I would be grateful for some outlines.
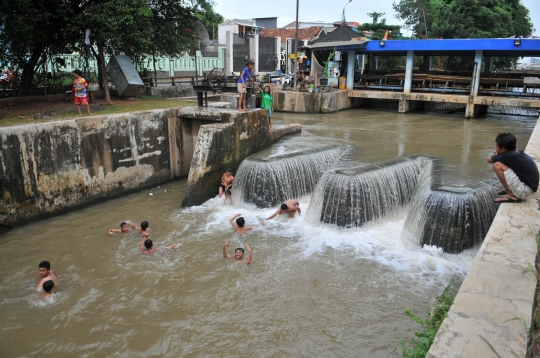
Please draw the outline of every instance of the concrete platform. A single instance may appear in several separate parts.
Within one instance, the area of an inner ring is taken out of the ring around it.
[[[531,325],[537,279],[536,261],[537,247],[536,237],[540,229],[539,193],[521,203],[515,204],[507,203],[501,204],[490,229],[466,277],[448,314],[441,327],[427,356],[431,358],[454,357],[526,357],[528,333]],[[540,127],[537,123],[525,151],[540,165]]]

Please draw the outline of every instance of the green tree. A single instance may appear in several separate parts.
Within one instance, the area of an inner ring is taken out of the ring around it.
[[[208,31],[211,39],[215,39],[217,31],[218,25],[224,22],[224,17],[216,12],[215,13],[213,7],[215,3],[211,0],[202,0],[200,3],[201,11],[197,12],[197,17],[205,27]]]
[[[404,20],[406,28],[412,30],[419,38],[443,38],[447,39],[460,38],[502,38],[514,36],[528,37],[533,33],[533,27],[529,15],[529,10],[518,0],[400,0],[392,3],[398,19]],[[452,56],[444,60],[447,70],[462,70],[471,71],[475,60],[471,57],[457,56]],[[508,67],[516,59],[506,58],[494,58],[494,67]]]
[[[430,38],[482,38],[520,36],[527,37],[532,34],[533,28],[529,15],[529,10],[518,0],[400,0],[392,3],[398,19],[404,20],[406,28],[412,30],[420,37],[426,37],[426,27]],[[423,11],[425,11],[425,24],[424,20]]]
[[[104,53],[124,53],[136,59],[143,54],[157,53],[174,56],[192,47],[193,39],[190,31],[196,18],[195,13],[203,11],[202,6],[208,5],[208,0],[65,0],[21,0],[13,1],[5,0],[0,2],[0,43],[4,50],[0,55],[0,59],[4,64],[11,63],[20,65],[23,71],[22,76],[23,85],[30,86],[36,70],[44,61],[46,53],[52,54],[76,51],[83,52],[83,35],[85,27],[92,30],[91,42],[98,47],[94,51],[99,63],[101,82],[106,84],[104,73]]]
[[[373,23],[377,23],[379,18],[385,15],[385,13],[381,13],[374,12],[370,13],[367,13],[368,16],[372,18],[373,22],[372,20]]]

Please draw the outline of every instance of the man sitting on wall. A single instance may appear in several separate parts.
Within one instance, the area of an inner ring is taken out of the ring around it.
[[[507,202],[518,203],[527,197],[532,195],[537,191],[539,182],[539,172],[536,164],[528,155],[521,151],[516,151],[516,139],[514,135],[510,133],[499,133],[496,138],[496,147],[494,155],[487,157],[487,163],[493,163],[493,168],[498,178],[501,182],[504,188],[498,192],[501,197],[495,199],[495,203],[502,203]]]

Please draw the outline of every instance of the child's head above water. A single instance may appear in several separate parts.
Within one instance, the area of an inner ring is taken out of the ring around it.
[[[43,290],[46,292],[50,293],[52,290],[54,286],[54,282],[53,280],[49,280],[43,283]]]
[[[142,223],[141,221],[141,228],[144,232],[148,227],[149,225],[147,221],[143,221]]]
[[[151,249],[153,245],[153,243],[151,239],[147,239],[146,241],[145,239],[144,245],[146,249]]]
[[[226,197],[230,197],[231,195],[231,190],[226,190],[225,193]]]
[[[240,217],[236,219],[236,223],[239,227],[243,227],[245,224],[245,219],[242,217]]]

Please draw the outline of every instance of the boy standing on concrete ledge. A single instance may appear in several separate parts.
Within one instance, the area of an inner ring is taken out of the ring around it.
[[[501,197],[494,199],[495,203],[503,203],[505,202],[518,203],[527,197],[533,194],[537,191],[539,182],[539,172],[536,164],[528,155],[521,151],[516,151],[516,139],[514,135],[510,133],[499,133],[496,138],[496,147],[494,155],[487,157],[487,163],[493,163],[493,168],[504,189],[498,192]]]

